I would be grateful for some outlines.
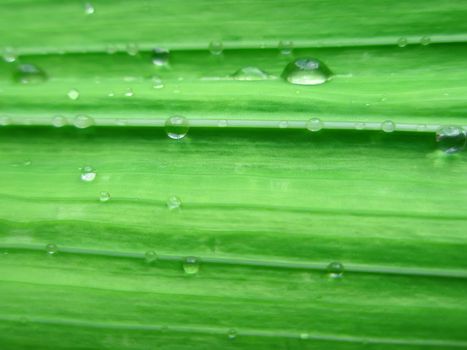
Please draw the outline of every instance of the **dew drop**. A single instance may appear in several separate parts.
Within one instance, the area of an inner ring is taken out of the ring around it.
[[[152,62],[154,65],[159,67],[168,66],[169,62],[170,55],[170,51],[166,49],[162,48],[154,48],[152,52]]]
[[[401,37],[400,39],[399,37],[397,44],[399,47],[403,47],[407,46],[408,42],[406,38],[405,37]]]
[[[124,95],[127,97],[131,97],[134,96],[134,93],[132,89],[130,88],[129,88],[125,91]]]
[[[171,116],[166,120],[165,127],[166,132],[169,137],[169,138],[178,140],[184,138],[187,134],[189,130],[189,123],[187,119],[185,117],[181,116]]]
[[[283,129],[288,127],[288,122],[286,121],[280,121],[278,125],[280,127],[278,128],[282,128]]]
[[[129,56],[135,56],[139,53],[139,49],[137,44],[133,43],[129,43],[130,44],[127,44],[126,50]]]
[[[269,75],[265,72],[258,68],[249,66],[250,67],[245,67],[238,70],[231,75],[232,78],[236,80],[252,81],[257,80],[265,80],[269,79]]]
[[[153,76],[151,79],[152,87],[155,89],[160,89],[164,87],[164,84],[161,78],[157,76]]]
[[[300,85],[317,85],[322,84],[326,82],[332,78],[333,74],[329,68],[325,64],[319,60],[314,58],[302,58],[294,61],[288,64],[284,69],[281,77],[290,83]]]
[[[223,45],[222,41],[211,41],[209,45],[209,50],[212,55],[221,55],[223,52]]]
[[[50,243],[51,244],[47,244],[45,248],[47,253],[47,254],[52,255],[56,254],[58,252],[58,248],[56,244]]]
[[[90,117],[86,115],[82,114],[80,114],[75,117],[73,121],[73,124],[76,128],[83,129],[90,127],[94,124],[94,120]]]
[[[94,181],[97,175],[97,173],[95,169],[93,167],[89,166],[84,166],[81,170],[81,180],[86,182],[90,182]]]
[[[344,267],[342,263],[338,262],[332,262],[327,266],[327,270],[329,277],[336,279],[337,278],[341,278],[343,275],[344,271]]]
[[[99,198],[100,202],[108,202],[111,198],[111,196],[109,192],[103,191],[101,193],[100,191],[100,195]]]
[[[227,127],[228,125],[228,121],[226,120],[219,120],[217,124],[218,124],[219,127]]]
[[[17,55],[14,49],[10,47],[8,47],[4,49],[3,54],[3,58],[5,62],[11,63],[16,61],[17,57]]]
[[[291,41],[280,41],[279,44],[279,49],[281,54],[284,55],[291,55],[293,50],[293,42]]]
[[[14,75],[14,81],[24,84],[33,84],[45,82],[47,80],[47,76],[45,72],[34,64],[19,64]]]
[[[313,132],[319,131],[322,129],[323,125],[320,119],[318,118],[311,118],[307,123],[307,129]]]
[[[234,329],[229,329],[227,333],[227,335],[228,339],[232,340],[236,339],[236,338],[238,334],[238,332]]]
[[[156,262],[158,260],[158,256],[156,252],[152,250],[145,252],[145,261],[147,264],[151,264]]]
[[[77,100],[80,96],[80,94],[78,90],[76,89],[71,89],[67,94],[70,99],[73,100]]]
[[[310,335],[307,333],[302,333],[299,335],[300,339],[304,340],[309,339]]]
[[[59,128],[65,126],[67,123],[67,119],[63,116],[59,115],[52,117],[52,125],[55,127]]]
[[[387,120],[382,123],[381,128],[384,132],[389,133],[395,131],[396,125],[395,127],[395,123],[390,120]]]
[[[357,122],[355,125],[355,129],[358,130],[363,130],[365,127],[365,123],[361,122]]]
[[[186,274],[193,275],[198,273],[199,271],[199,262],[198,258],[194,257],[186,257],[184,260],[183,265],[183,269]]]
[[[180,209],[182,204],[182,202],[180,198],[176,196],[170,196],[167,201],[167,206],[169,210],[173,210]]]
[[[95,13],[95,9],[93,5],[91,3],[87,2],[86,2],[84,6],[84,10],[86,15],[91,15]]]
[[[426,46],[430,44],[431,42],[431,41],[430,37],[426,36],[423,36],[420,40],[421,45]]]
[[[466,131],[462,128],[458,126],[443,126],[437,130],[436,135],[436,141],[440,149],[446,153],[450,154],[458,152],[465,148],[466,144]]]

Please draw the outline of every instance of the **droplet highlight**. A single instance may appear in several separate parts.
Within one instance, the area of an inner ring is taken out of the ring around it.
[[[169,137],[169,138],[177,140],[184,138],[187,134],[189,130],[189,123],[187,119],[185,117],[181,116],[171,116],[166,120],[165,127],[166,132]]]
[[[182,204],[182,202],[180,198],[176,196],[170,196],[167,201],[167,206],[169,210],[173,210],[180,209]]]
[[[52,125],[57,128],[63,127],[63,126],[67,125],[67,119],[63,116],[59,115],[52,117]]]
[[[16,61],[17,60],[17,56],[16,52],[13,48],[9,47],[8,47],[4,49],[3,54],[3,60],[8,63],[11,63]]]
[[[420,40],[421,45],[426,46],[430,44],[431,42],[431,41],[430,37],[426,36],[423,36]]]
[[[214,40],[216,41],[211,41],[209,45],[209,50],[212,55],[221,55],[223,52],[223,45],[222,41]]]
[[[288,82],[293,84],[302,85],[319,85],[324,83],[332,79],[333,74],[329,68],[325,64],[319,60],[314,58],[300,58],[290,63],[285,67],[281,76]]]
[[[293,43],[292,41],[284,40],[285,41],[280,41],[278,47],[279,45],[279,48],[281,55],[291,55],[293,51]]]
[[[37,66],[33,64],[19,64],[14,75],[14,80],[22,84],[31,84],[42,83],[47,80],[47,76],[45,72]]]
[[[103,192],[100,192],[99,198],[100,202],[108,202],[111,198],[111,197],[110,193],[106,191],[101,191]]]
[[[169,64],[170,55],[170,51],[166,49],[162,48],[154,48],[152,52],[152,62],[155,66],[160,67],[168,66]]]
[[[80,94],[78,90],[76,89],[71,89],[67,94],[68,97],[72,100],[77,100],[80,96]]]
[[[234,329],[229,329],[227,333],[227,335],[228,339],[233,340],[237,338],[238,332]]]
[[[152,87],[155,89],[160,89],[164,87],[164,84],[161,78],[157,76],[153,76],[151,79]]]
[[[95,9],[93,5],[91,3],[87,2],[86,2],[84,6],[84,10],[86,15],[91,15],[95,13]]]
[[[248,66],[250,67],[245,67],[238,70],[231,75],[231,77],[235,80],[249,81],[266,80],[270,78],[269,74],[268,74],[262,70],[256,67]]]
[[[387,132],[385,133],[390,133],[394,131],[395,131],[396,126],[395,123],[389,120],[387,120],[383,122],[381,126],[382,131]]]
[[[47,253],[47,254],[52,255],[56,254],[58,252],[58,248],[56,244],[50,243],[51,244],[47,244],[45,248]]]
[[[451,154],[456,153],[464,149],[466,145],[466,131],[462,128],[458,126],[443,126],[437,130],[436,135],[436,142],[438,143],[438,147],[447,154]]]
[[[155,263],[158,259],[158,256],[156,252],[152,250],[145,252],[145,261],[147,264],[151,264]]]
[[[408,42],[406,38],[404,37],[402,37],[398,39],[397,45],[402,48],[403,47],[407,46]]]
[[[90,127],[93,125],[94,125],[94,120],[89,116],[82,114],[80,114],[75,117],[73,121],[73,124],[76,128],[83,129]]]
[[[319,118],[311,118],[307,123],[307,129],[313,132],[315,132],[319,131],[323,128],[323,124]]]
[[[84,166],[81,170],[81,174],[80,176],[82,181],[87,182],[91,182],[95,180],[97,175],[97,173],[95,169],[91,166]]]
[[[186,274],[191,275],[197,274],[199,271],[199,262],[198,258],[194,257],[186,257],[184,260],[183,265],[183,269]]]
[[[327,267],[327,271],[330,278],[335,278],[333,279],[341,278],[343,275],[344,271],[344,267],[342,263],[338,262],[331,262]]]

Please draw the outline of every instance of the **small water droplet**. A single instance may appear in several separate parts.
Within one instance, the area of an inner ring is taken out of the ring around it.
[[[322,129],[323,125],[320,119],[318,118],[311,118],[307,123],[307,129],[314,132],[318,131]]]
[[[299,337],[300,337],[300,339],[304,340],[309,339],[310,335],[307,333],[301,333]]]
[[[55,127],[59,128],[65,126],[67,123],[67,119],[63,116],[59,115],[52,117],[52,125]]]
[[[341,278],[343,275],[344,271],[344,267],[342,263],[338,262],[332,262],[327,266],[327,270],[329,277],[334,278]]]
[[[167,201],[167,206],[169,210],[173,210],[180,209],[182,204],[182,202],[180,198],[176,196],[170,196]]]
[[[129,43],[130,44],[127,44],[126,50],[129,56],[135,56],[139,53],[139,49],[137,44],[133,43]]]
[[[106,52],[109,54],[113,54],[117,52],[118,50],[117,46],[112,44],[110,44],[106,46]]]
[[[355,129],[358,130],[363,130],[365,127],[365,123],[361,122],[357,122],[355,125]]]
[[[278,125],[280,129],[281,128],[287,128],[288,126],[288,122],[286,121],[280,121]]]
[[[167,119],[167,120],[165,124],[165,128],[166,132],[169,137],[169,138],[178,140],[184,138],[187,134],[189,130],[189,123],[187,119],[185,117],[181,116],[172,116]]]
[[[3,58],[5,62],[11,63],[16,61],[17,57],[16,51],[12,48],[10,47],[8,47],[4,49],[3,54]]]
[[[226,120],[219,120],[218,122],[218,126],[221,127],[227,127],[228,125],[228,121]]]
[[[84,6],[85,14],[87,15],[91,15],[95,13],[95,9],[93,5],[91,3],[87,2],[86,2]]]
[[[89,116],[82,114],[80,114],[75,117],[73,121],[73,125],[77,128],[82,129],[90,127],[94,124],[94,120]]]
[[[0,119],[0,126],[7,126],[11,124],[11,120],[10,118],[5,116],[1,116]]]
[[[56,254],[58,252],[58,248],[56,244],[50,243],[51,244],[47,244],[45,248],[47,253],[47,254],[52,255]]]
[[[154,48],[152,52],[152,62],[154,65],[159,67],[168,66],[170,57],[170,51],[166,49],[162,48]]]
[[[157,76],[153,76],[151,79],[152,87],[155,89],[160,89],[164,87],[164,84],[161,78]]]
[[[183,269],[186,274],[193,275],[198,273],[199,271],[199,262],[198,258],[194,257],[186,257],[184,260],[183,265]]]
[[[223,45],[222,41],[217,41],[211,41],[209,45],[209,50],[212,55],[221,55],[223,52]]]
[[[76,89],[71,89],[67,94],[70,99],[73,100],[77,100],[80,96],[80,94],[78,90]]]
[[[399,37],[397,44],[399,47],[403,47],[407,46],[408,42],[406,38],[405,37],[401,37],[400,39]]]
[[[156,262],[158,260],[158,256],[156,252],[152,250],[145,252],[145,261],[147,264],[151,264]]]
[[[101,192],[100,193],[99,200],[102,202],[108,202],[111,198],[111,196],[109,192],[103,191]]]
[[[97,175],[97,173],[95,169],[91,166],[84,166],[81,170],[81,174],[80,176],[82,181],[89,182],[90,182],[94,181]]]
[[[114,97],[115,95],[116,94],[112,91],[108,93],[109,98],[110,97]]]
[[[333,74],[329,68],[325,64],[319,60],[314,58],[302,58],[294,61],[288,64],[285,68],[282,74],[282,78],[289,82],[289,83],[301,85],[317,85],[322,84],[326,82],[332,78]]]
[[[270,77],[267,73],[256,67],[254,67],[248,66],[250,67],[245,67],[238,70],[230,76],[234,79],[237,80],[253,81],[256,80],[266,80]]]
[[[293,43],[294,42],[285,40],[286,41],[280,41],[279,44],[279,49],[281,54],[284,55],[291,55],[293,51]]]
[[[236,339],[236,338],[238,334],[238,332],[234,329],[229,329],[227,333],[227,335],[228,339],[232,340]]]
[[[14,81],[24,84],[30,84],[41,83],[47,80],[47,76],[43,70],[33,64],[19,64],[14,75]]]
[[[134,96],[134,93],[132,89],[130,88],[128,88],[124,94],[126,97],[130,97]]]
[[[466,144],[466,131],[462,128],[458,126],[443,126],[437,130],[436,135],[436,141],[440,149],[446,153],[450,154],[458,152],[465,148]]]
[[[382,123],[381,128],[384,132],[389,133],[395,131],[396,125],[395,127],[395,123],[390,120],[387,120]]]
[[[426,46],[430,44],[431,42],[431,41],[430,37],[426,36],[423,36],[420,40],[421,45]]]

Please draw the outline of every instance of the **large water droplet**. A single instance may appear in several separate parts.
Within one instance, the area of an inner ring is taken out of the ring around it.
[[[97,175],[97,173],[95,169],[91,166],[84,166],[81,170],[81,174],[80,176],[82,181],[89,182],[90,182],[94,181]]]
[[[5,62],[11,63],[16,61],[17,57],[17,55],[14,49],[10,47],[8,47],[4,49],[3,54],[3,58]]]
[[[279,49],[281,54],[284,55],[291,55],[293,50],[293,43],[294,42],[285,40],[279,42]]]
[[[159,67],[168,66],[170,57],[170,53],[169,50],[162,48],[154,48],[152,54],[152,62],[154,65]]]
[[[443,126],[437,130],[436,135],[436,140],[441,150],[449,154],[458,152],[465,148],[466,144],[466,131],[462,128],[458,126]]]
[[[384,132],[389,133],[395,131],[396,125],[395,127],[395,123],[389,120],[387,120],[382,123],[381,128]]]
[[[211,41],[209,45],[209,50],[211,54],[216,55],[221,55],[223,52],[223,45],[222,41]]]
[[[106,191],[102,191],[101,193],[100,191],[99,200],[102,202],[108,202],[111,198],[111,197],[110,193]]]
[[[67,123],[67,119],[63,116],[57,115],[52,118],[52,125],[55,127],[59,128],[65,126]]]
[[[270,78],[269,74],[256,67],[254,67],[248,66],[250,67],[245,67],[238,70],[231,75],[232,78],[236,80],[254,81],[255,80],[266,80]]]
[[[145,252],[145,261],[147,264],[151,264],[156,262],[158,260],[158,256],[156,252],[152,250]]]
[[[320,119],[318,118],[311,118],[307,123],[307,129],[314,132],[318,131],[322,129],[323,125]]]
[[[82,114],[80,114],[75,117],[73,121],[73,125],[77,128],[82,129],[90,127],[94,124],[94,120],[90,117],[86,115]]]
[[[52,255],[56,254],[58,252],[58,248],[56,244],[50,243],[51,244],[47,244],[45,248],[47,253],[47,254]]]
[[[332,262],[327,266],[327,270],[329,277],[334,278],[341,278],[343,275],[344,271],[344,267],[342,263],[338,262]]]
[[[187,119],[185,117],[181,116],[172,116],[167,119],[167,120],[165,124],[165,129],[168,136],[172,139],[181,139],[186,136],[189,130],[189,123]]]
[[[183,269],[186,274],[193,275],[198,273],[199,271],[199,262],[198,258],[194,257],[186,257],[184,260],[183,265]]]
[[[182,202],[180,198],[176,196],[170,196],[167,201],[167,206],[169,210],[173,210],[180,209],[182,204]]]
[[[24,84],[30,84],[41,83],[47,80],[47,76],[45,72],[34,64],[19,64],[14,75],[14,79],[18,82]]]
[[[293,84],[304,85],[317,85],[322,84],[331,79],[333,75],[331,71],[324,63],[317,59],[313,58],[302,58],[294,61],[288,64],[285,68],[282,74],[283,79]]]
[[[73,100],[77,100],[79,98],[80,94],[78,90],[76,89],[71,89],[67,94],[70,99]]]
[[[84,10],[86,15],[91,15],[95,13],[95,9],[93,5],[91,3],[87,2],[86,2],[84,6]]]

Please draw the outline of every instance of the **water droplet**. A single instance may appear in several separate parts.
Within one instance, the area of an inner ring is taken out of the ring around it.
[[[8,47],[4,49],[3,54],[3,58],[5,62],[11,63],[16,61],[17,57],[17,55],[14,49],[10,47]]]
[[[355,125],[355,129],[358,130],[363,130],[365,127],[365,123],[361,122],[357,122]]]
[[[323,125],[320,119],[318,118],[311,118],[307,123],[307,129],[314,132],[318,131],[322,129]]]
[[[269,79],[269,75],[265,72],[258,68],[249,66],[250,67],[245,67],[238,70],[230,76],[234,79],[237,80],[253,81],[254,80],[265,80]]]
[[[304,340],[309,339],[310,335],[307,333],[302,333],[299,335],[300,339]]]
[[[420,40],[421,45],[427,46],[428,45],[432,42],[431,41],[430,37],[426,36],[423,36]]]
[[[75,89],[71,89],[67,94],[70,99],[73,100],[77,100],[80,96],[80,95],[79,91]]]
[[[280,129],[281,128],[287,128],[288,126],[288,122],[286,121],[280,121],[278,125]]]
[[[100,193],[99,200],[102,202],[108,202],[111,198],[111,196],[109,192],[103,191],[101,192]]]
[[[182,204],[182,202],[180,198],[176,196],[170,196],[167,201],[167,206],[169,210],[175,210],[180,208]]]
[[[47,253],[47,254],[52,255],[56,254],[58,252],[58,248],[56,244],[50,243],[51,244],[47,244],[45,248]]]
[[[437,130],[436,135],[436,141],[440,149],[446,153],[450,154],[458,152],[465,148],[466,144],[466,131],[462,128],[458,126],[443,126]]]
[[[400,37],[397,43],[397,44],[399,47],[403,47],[407,46],[408,42],[406,38],[404,37]]]
[[[1,116],[0,119],[0,126],[7,126],[11,124],[11,120],[10,118],[5,116]]]
[[[344,267],[342,263],[338,262],[332,262],[327,266],[327,270],[329,277],[334,278],[341,278],[343,275],[344,271]]]
[[[212,55],[221,55],[223,52],[223,43],[220,41],[211,41],[209,45],[209,50]]]
[[[130,88],[128,88],[124,94],[126,97],[130,97],[134,96],[134,93],[132,89]]]
[[[279,49],[281,54],[284,55],[288,55],[292,54],[293,48],[293,42],[291,41],[280,41],[279,44]]]
[[[294,61],[288,64],[285,68],[282,74],[283,79],[293,84],[304,85],[317,85],[322,84],[331,79],[333,75],[331,71],[324,63],[317,59],[313,58],[302,58]]]
[[[126,50],[129,56],[135,56],[139,53],[139,49],[137,44],[133,43],[129,43],[130,44],[127,44]]]
[[[82,129],[90,127],[94,124],[94,120],[90,117],[86,115],[82,114],[80,114],[75,117],[73,121],[73,125],[77,128]]]
[[[67,119],[63,116],[59,115],[52,117],[52,125],[55,127],[59,128],[65,126],[67,123]]]
[[[235,329],[229,329],[227,333],[228,339],[233,340],[237,337],[238,333]]]
[[[30,84],[41,83],[47,80],[47,76],[43,70],[33,64],[19,64],[14,75],[14,80],[20,83],[25,84]]]
[[[97,173],[95,169],[93,167],[89,166],[84,166],[81,170],[81,180],[86,182],[90,182],[94,181],[97,175]]]
[[[228,121],[226,120],[219,120],[218,122],[218,126],[221,127],[227,127],[228,125]]]
[[[396,125],[395,127],[395,123],[390,120],[387,120],[382,123],[381,127],[384,132],[389,133],[395,131]]]
[[[162,48],[154,48],[152,54],[152,62],[154,65],[159,67],[168,66],[169,62],[170,54],[169,50]]]
[[[184,260],[183,265],[183,269],[185,273],[190,275],[197,274],[199,271],[199,262],[198,258],[194,257],[186,257]]]
[[[181,139],[185,137],[189,130],[189,123],[187,119],[185,117],[181,116],[172,116],[167,119],[167,120],[165,124],[165,129],[168,136],[172,139]]]
[[[161,78],[157,76],[154,76],[151,78],[152,86],[155,89],[160,89],[164,87],[164,84]]]
[[[87,2],[87,4],[86,2],[84,6],[85,14],[87,15],[91,15],[95,13],[95,9],[93,5],[91,3]]]
[[[147,264],[151,264],[157,261],[158,260],[158,256],[156,252],[152,250],[145,252],[145,261]]]

